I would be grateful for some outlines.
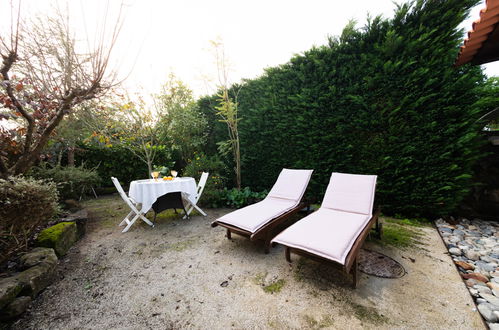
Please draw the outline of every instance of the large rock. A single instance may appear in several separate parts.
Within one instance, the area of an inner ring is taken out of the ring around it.
[[[23,283],[16,277],[9,277],[7,278],[0,279],[0,311],[5,306],[11,303],[15,298],[23,289]]]
[[[36,266],[42,263],[46,263],[53,266],[57,264],[58,260],[53,248],[48,248],[38,247],[25,254],[20,258],[20,265],[21,269],[26,269],[31,267]]]
[[[37,246],[44,247],[53,248],[59,257],[65,255],[69,249],[78,239],[77,227],[75,222],[62,222],[57,224],[42,231],[38,236],[36,242]]]
[[[54,279],[56,271],[56,265],[47,263],[41,263],[24,271],[20,273],[16,276],[22,284],[25,284],[21,293],[24,295],[29,295],[34,298],[38,295],[38,293],[44,289],[52,283]]]
[[[74,222],[76,223],[78,236],[80,238],[84,236],[86,232],[86,226],[88,219],[88,214],[87,210],[83,209],[82,209],[62,219],[63,221],[68,222]]]
[[[8,305],[4,308],[0,310],[0,321],[8,321],[13,319],[21,315],[28,307],[32,299],[28,296],[21,296],[19,297],[18,297]]]

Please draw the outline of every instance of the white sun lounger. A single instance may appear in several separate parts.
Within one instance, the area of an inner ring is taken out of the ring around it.
[[[360,175],[337,173],[333,173],[326,191],[322,205],[317,211],[297,222],[276,236],[272,241],[273,245],[277,243],[286,246],[286,259],[290,261],[290,252],[333,262],[341,265],[347,273],[353,272],[354,287],[356,286],[357,256],[361,246],[374,223],[379,234],[381,230],[378,220],[378,213],[372,214],[376,182],[377,177],[373,175]]]
[[[212,227],[221,226],[227,228],[227,237],[231,239],[231,233],[235,233],[244,236],[248,237],[252,240],[265,240],[265,252],[269,253],[270,237],[273,228],[287,220],[289,216],[295,213],[307,205],[302,202],[302,198],[308,185],[313,170],[283,169],[280,174],[276,182],[265,199],[259,202],[237,210],[221,217],[212,223]]]

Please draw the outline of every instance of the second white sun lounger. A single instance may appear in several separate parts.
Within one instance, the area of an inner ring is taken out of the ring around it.
[[[333,173],[326,191],[322,205],[317,211],[297,222],[282,232],[273,239],[271,243],[279,243],[286,247],[286,259],[290,261],[290,252],[336,263],[341,265],[347,273],[353,272],[354,287],[357,281],[357,255],[361,246],[374,223],[376,223],[376,229],[380,232],[380,227],[378,221],[378,211],[373,215],[373,206],[377,176],[371,175],[361,175],[337,173]]]

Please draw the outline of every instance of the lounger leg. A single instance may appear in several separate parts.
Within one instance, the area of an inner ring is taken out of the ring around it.
[[[291,263],[292,262],[291,260],[290,253],[290,249],[291,248],[287,247],[285,249],[285,257],[287,261]]]
[[[351,268],[352,277],[353,281],[352,285],[354,289],[357,287],[358,274],[357,259],[358,258],[356,258],[353,263],[353,264]]]
[[[265,244],[264,246],[264,250],[265,254],[269,254],[270,250],[270,241],[267,240],[263,243]]]
[[[376,230],[377,238],[380,239],[382,238],[382,223],[379,222],[379,216],[376,220]]]
[[[226,235],[228,239],[231,239],[231,233],[230,229],[227,229],[227,234]]]

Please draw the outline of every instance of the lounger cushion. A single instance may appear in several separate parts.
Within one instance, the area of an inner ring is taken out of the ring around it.
[[[321,208],[325,208],[368,215],[372,213],[375,190],[377,176],[373,175],[360,175],[337,173],[332,173],[329,185],[328,185]]]
[[[292,200],[273,198],[267,198],[262,201],[237,210],[226,215],[216,220],[216,222],[224,223],[241,228],[252,233],[253,233],[268,222],[294,208],[298,204]]]
[[[268,194],[267,198],[275,198],[286,199],[298,202],[300,201],[306,189],[311,176],[313,170],[289,169],[283,169],[280,174],[276,182]]]
[[[324,208],[320,208],[319,210],[304,218],[285,230],[273,239],[272,242],[276,242],[291,247],[297,248],[334,261],[344,265],[347,256],[356,239],[368,223],[371,216],[357,213],[346,212]]]
[[[309,181],[312,174],[313,170],[293,169],[283,169],[280,174],[276,182],[267,196],[263,201],[254,204],[232,212],[216,220],[212,223],[223,223],[234,226],[253,233],[272,220],[289,211],[298,206],[300,203]]]

